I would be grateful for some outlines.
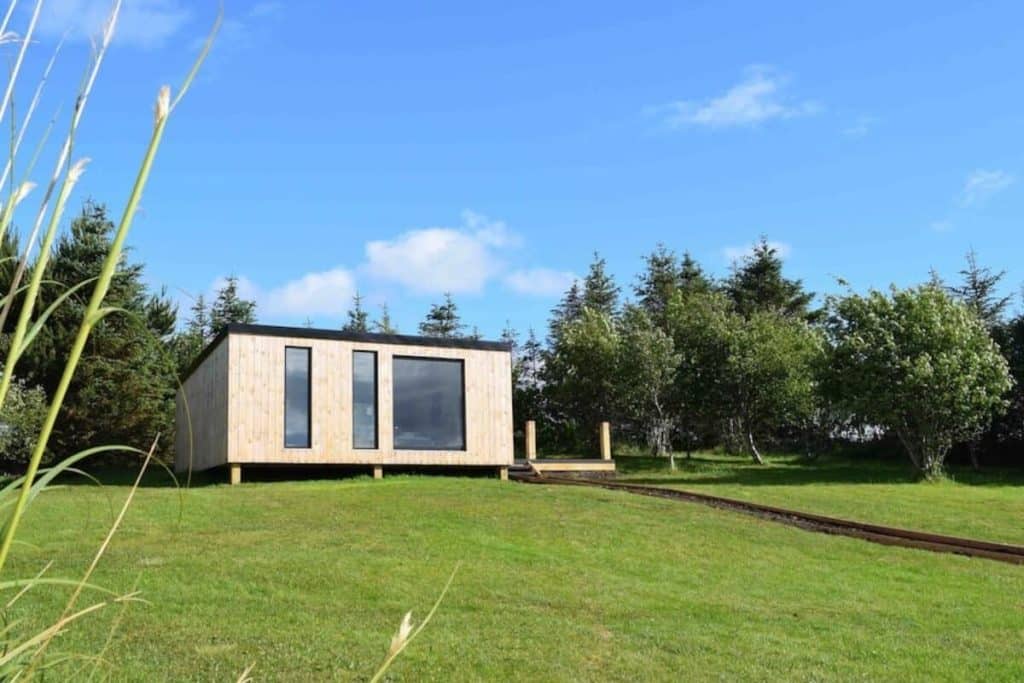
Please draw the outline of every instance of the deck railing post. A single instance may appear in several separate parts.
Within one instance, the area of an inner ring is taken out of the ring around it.
[[[525,424],[525,452],[527,460],[536,460],[536,424],[534,420],[528,420]]]
[[[610,424],[607,420],[600,423],[600,448],[601,458],[604,460],[611,460],[611,443]]]

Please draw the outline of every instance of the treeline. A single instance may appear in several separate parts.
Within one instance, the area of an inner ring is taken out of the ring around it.
[[[228,281],[209,308],[200,298],[193,311],[193,319],[184,330],[177,330],[178,309],[165,290],[151,291],[144,282],[144,265],[124,257],[112,282],[104,305],[115,309],[95,326],[64,401],[49,447],[47,461],[68,456],[90,446],[118,444],[144,448],[160,433],[162,455],[169,455],[174,441],[174,405],[179,376],[213,335],[228,322],[253,320],[255,305],[238,298],[236,281]],[[114,227],[103,205],[89,201],[72,221],[69,230],[59,238],[49,259],[36,311],[50,311],[33,342],[18,361],[16,379],[0,414],[0,468],[14,471],[23,466],[39,432],[48,402],[59,382],[95,280],[110,249]],[[10,230],[0,245],[0,289],[10,291],[15,265],[24,247]],[[0,344],[8,345],[22,306],[17,297],[0,333]]]
[[[116,311],[97,324],[63,403],[45,461],[66,457],[90,446],[122,444],[144,449],[160,433],[160,455],[169,459],[173,448],[175,399],[180,377],[189,370],[204,347],[230,323],[257,323],[257,304],[241,295],[238,278],[228,276],[209,303],[202,294],[195,299],[180,326],[177,305],[162,288],[152,292],[144,280],[144,264],[130,260],[130,253],[122,260],[104,303]],[[35,309],[44,323],[18,362],[16,376],[0,414],[0,470],[17,471],[24,466],[39,434],[49,400],[56,389],[97,276],[110,249],[114,228],[104,205],[88,200],[54,247],[47,265],[43,287]],[[419,333],[436,336],[479,336],[478,332],[463,325],[452,297],[446,294],[443,302],[432,305],[419,328]],[[357,293],[343,330],[397,334],[386,305],[381,306],[379,317],[371,321]],[[10,292],[16,264],[24,248],[14,231],[8,231],[0,243],[0,288]],[[0,329],[0,342],[6,352],[22,306],[17,296]]]
[[[956,283],[946,284],[935,274],[919,287],[861,294],[849,290],[820,302],[799,281],[785,276],[781,256],[764,239],[722,280],[711,276],[689,254],[678,255],[662,246],[646,257],[644,269],[625,294],[596,254],[585,278],[573,284],[552,312],[544,340],[531,330],[524,340],[507,328],[502,337],[514,346],[514,405],[516,424],[537,420],[541,447],[549,452],[594,450],[598,422],[611,420],[618,435],[663,456],[717,445],[759,460],[765,446],[819,452],[837,443],[887,436],[895,440],[924,475],[937,475],[950,451],[975,463],[1018,461],[1024,435],[1024,315],[1010,315],[1011,298],[999,294],[1004,276],[979,265],[971,253]],[[144,446],[161,433],[164,456],[171,452],[177,382],[205,346],[230,322],[257,322],[256,303],[241,296],[236,278],[227,278],[210,303],[198,296],[180,327],[177,308],[165,291],[152,291],[145,285],[143,265],[124,257],[105,303],[118,312],[98,322],[65,400],[51,445],[51,457],[68,455],[89,446],[112,444]],[[0,466],[14,470],[24,462],[59,377],[114,230],[103,206],[88,201],[52,250],[37,311],[45,311],[35,339],[19,362],[16,380],[0,415]],[[424,316],[416,331],[427,336],[478,338],[478,330],[463,323],[453,298],[448,294]],[[372,321],[357,293],[342,329],[360,332],[399,333],[385,305]],[[16,257],[23,247],[11,231],[0,244],[0,287],[10,289]],[[20,309],[17,297],[0,330],[0,343],[7,344]]]
[[[571,287],[553,311],[543,343],[532,331],[523,343],[516,339],[514,403],[517,425],[530,418],[537,421],[541,445],[549,451],[593,451],[598,422],[609,419],[621,437],[644,444],[653,454],[672,458],[675,452],[719,446],[761,462],[764,445],[803,450],[811,456],[838,443],[890,436],[925,477],[941,474],[947,455],[956,448],[968,453],[975,465],[1019,448],[1024,438],[1024,318],[1005,316],[1011,299],[997,295],[1003,275],[978,266],[972,253],[958,283],[947,287],[937,276],[917,287],[859,294],[849,289],[817,305],[800,280],[786,278],[779,253],[764,239],[723,280],[712,277],[688,254],[679,256],[661,245],[648,256],[628,300],[597,255],[584,279]]]

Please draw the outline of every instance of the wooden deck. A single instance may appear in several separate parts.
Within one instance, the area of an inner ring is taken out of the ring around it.
[[[517,459],[511,471],[520,472],[538,472],[542,474],[575,474],[579,475],[596,474],[607,476],[613,475],[616,470],[614,461],[610,459],[535,459],[531,460]]]

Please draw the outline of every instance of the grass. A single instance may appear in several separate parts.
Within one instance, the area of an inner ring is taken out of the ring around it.
[[[919,481],[908,463],[901,459],[825,456],[810,462],[800,456],[786,455],[769,456],[764,466],[758,466],[746,457],[701,453],[689,460],[677,458],[678,471],[669,472],[667,460],[641,457],[616,457],[621,479],[641,483],[686,489],[822,514],[920,530],[1008,543],[1024,544],[1024,471],[992,469],[976,472],[966,469],[954,469],[947,479],[934,482]]]
[[[1024,567],[868,544],[855,540],[814,534],[704,507],[599,490],[528,486],[485,479],[401,476],[390,478],[200,486],[180,495],[172,487],[143,487],[93,580],[112,589],[130,590],[135,582],[151,605],[129,607],[102,669],[116,680],[232,680],[252,662],[259,680],[366,680],[380,662],[403,614],[411,608],[421,620],[459,560],[464,563],[435,619],[388,672],[390,680],[821,680],[826,679],[1011,680],[1024,678]],[[11,566],[28,575],[56,557],[56,575],[74,575],[88,564],[127,488],[113,484],[102,488],[71,486],[44,494],[25,518],[22,539],[37,545],[12,557]],[[101,652],[114,613],[82,621],[61,638],[61,651]],[[12,616],[44,622],[66,595],[29,592]]]

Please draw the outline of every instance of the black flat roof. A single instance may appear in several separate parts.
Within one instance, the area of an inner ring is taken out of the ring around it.
[[[233,334],[360,342],[365,343],[465,349],[506,352],[511,352],[511,346],[508,342],[458,338],[448,338],[408,335],[353,332],[338,330],[298,327],[231,323],[208,344],[193,362],[182,378],[182,383],[193,373],[219,344],[222,340]]]

